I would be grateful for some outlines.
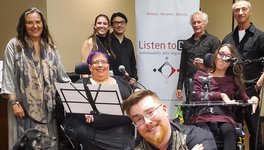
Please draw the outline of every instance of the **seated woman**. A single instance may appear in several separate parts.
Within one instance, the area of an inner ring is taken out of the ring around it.
[[[228,104],[237,103],[233,100],[242,100],[246,103],[252,103],[252,112],[254,113],[257,106],[258,101],[258,97],[252,96],[254,97],[249,98],[245,92],[245,88],[242,77],[242,66],[235,61],[239,56],[238,52],[229,44],[225,44],[220,46],[212,57],[212,68],[208,72],[204,72],[199,69],[194,77],[194,82],[195,100],[202,100],[217,101],[221,100]],[[210,124],[217,122],[221,135],[224,141],[224,150],[236,150],[236,136],[235,125],[237,124],[234,120],[231,114],[231,110],[229,106],[207,106],[209,107],[198,108],[195,115],[191,119],[192,124],[196,124],[196,125],[206,129],[210,129]],[[208,87],[209,91],[206,92],[204,88],[204,80],[207,79],[210,84]]]
[[[64,127],[68,136],[76,143],[82,145],[83,149],[88,150],[92,149],[93,150],[107,149],[110,150],[123,150],[131,146],[133,142],[134,129],[135,129],[130,120],[127,116],[123,116],[103,114],[67,114],[64,123]],[[82,79],[82,82],[89,84],[117,84],[118,86],[123,100],[127,99],[132,92],[132,88],[126,80],[121,77],[117,76],[109,77],[109,68],[108,57],[103,51],[95,50],[97,51],[92,51],[88,57],[87,62],[89,66],[91,73],[90,77]]]

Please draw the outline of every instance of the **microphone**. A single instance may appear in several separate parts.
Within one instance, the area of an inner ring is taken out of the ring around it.
[[[121,64],[118,68],[118,69],[129,82],[131,78],[127,72],[124,66],[122,65]]]
[[[238,60],[238,58],[232,57],[234,58],[227,57],[223,57],[222,60],[227,62],[236,63]]]
[[[123,74],[123,78],[124,76],[128,82],[132,79],[131,78],[127,72],[124,66],[122,65],[121,64],[118,68],[118,70]],[[146,87],[140,83],[136,81],[136,83],[142,87],[142,88],[146,89]],[[130,82],[129,85],[131,86]],[[132,87],[131,88],[132,90]]]

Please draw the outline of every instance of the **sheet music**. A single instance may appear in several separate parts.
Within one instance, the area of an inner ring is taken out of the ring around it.
[[[64,108],[67,113],[81,113],[88,114],[93,110],[88,100],[82,83],[60,83],[56,82],[55,85],[58,92],[61,98]],[[107,85],[96,85],[88,84],[88,86],[94,101],[95,99],[95,104],[97,108],[100,113],[116,115],[123,115],[121,108],[122,98],[117,84]]]

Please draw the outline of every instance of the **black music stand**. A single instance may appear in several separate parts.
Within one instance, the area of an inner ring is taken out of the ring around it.
[[[112,149],[116,147],[122,147],[125,149],[134,146],[134,127],[131,123],[130,119],[124,115],[121,109],[122,98],[117,84],[109,85],[99,85],[85,84],[88,86],[89,94],[87,94],[87,88],[81,83],[55,83],[56,88],[61,98],[64,108],[67,113],[63,128],[65,129],[65,133],[74,144],[91,149],[96,149],[98,148],[107,149],[106,146]],[[84,114],[89,114],[94,111],[94,107],[95,106],[99,113],[99,115],[94,115],[97,120],[90,124],[85,123]],[[113,141],[116,134],[122,132],[123,136],[121,138],[117,138],[117,141]],[[94,106],[90,103],[90,94],[94,103]],[[108,122],[112,120],[115,122]]]
[[[66,113],[88,114],[95,111],[99,110],[99,113],[115,115],[124,115],[121,108],[122,100],[121,95],[119,91],[118,85],[114,84],[110,85],[100,85],[102,84],[97,85],[87,84],[87,85],[92,96],[92,99],[93,105],[87,97],[85,89],[83,85],[84,84],[74,83],[60,83],[56,82],[55,85],[58,92],[61,98]]]

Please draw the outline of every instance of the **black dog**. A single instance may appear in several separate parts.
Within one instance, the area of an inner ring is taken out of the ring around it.
[[[13,148],[13,150],[40,150],[49,149],[55,146],[56,144],[56,138],[54,137],[47,136],[45,133],[36,129],[27,129],[23,134],[18,140]]]

